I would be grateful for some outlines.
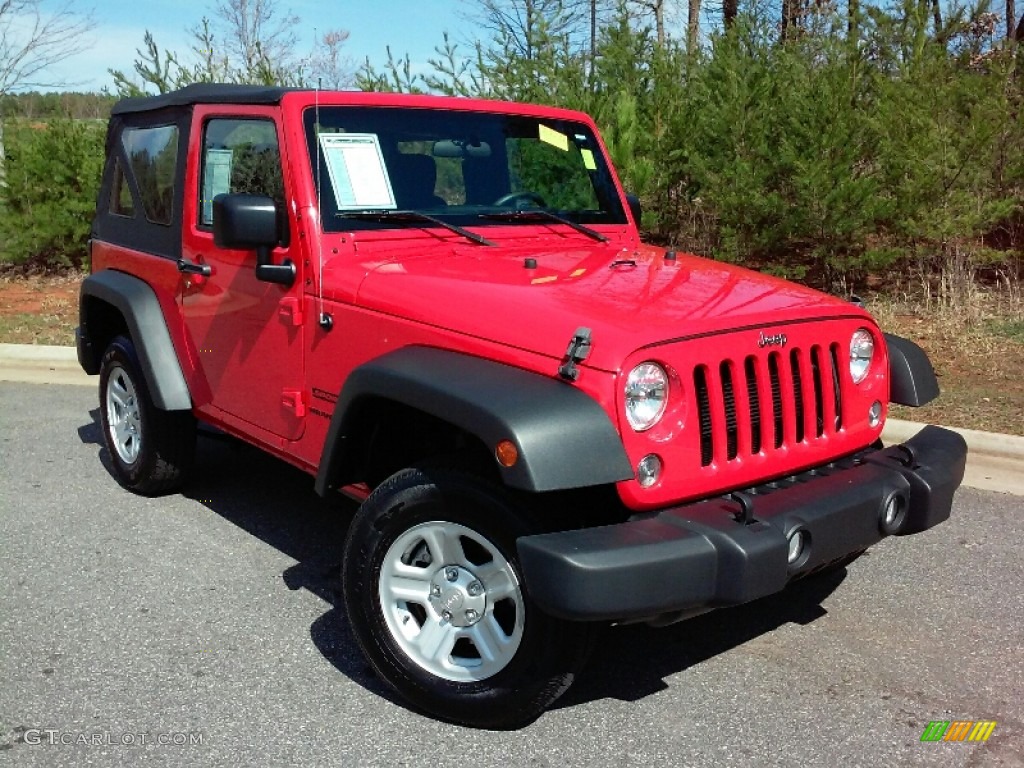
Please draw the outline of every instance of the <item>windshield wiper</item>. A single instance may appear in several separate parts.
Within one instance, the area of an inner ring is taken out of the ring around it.
[[[495,246],[496,244],[473,232],[435,217],[413,210],[396,210],[385,209],[376,211],[349,211],[339,212],[334,215],[339,218],[349,218],[383,222],[388,220],[399,221],[409,221],[428,222],[437,225],[479,244],[490,246]]]
[[[597,241],[606,242],[608,238],[595,230],[546,210],[537,209],[530,210],[484,213],[478,214],[484,218],[515,221],[520,220],[526,220],[545,219],[562,223],[583,234]]]

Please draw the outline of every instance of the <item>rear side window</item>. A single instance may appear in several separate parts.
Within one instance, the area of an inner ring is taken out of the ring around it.
[[[140,128],[125,128],[122,134],[121,141],[130,166],[131,172],[138,187],[141,205],[148,221],[168,226],[172,221],[175,192],[174,187],[177,165],[178,129],[173,125]],[[116,189],[119,199],[115,204],[123,210],[123,190]]]
[[[114,214],[129,217],[134,216],[134,204],[129,185],[126,177],[123,171],[120,159],[115,160],[113,183],[112,182],[109,210]]]
[[[279,211],[283,210],[284,194],[281,161],[275,122],[263,119],[235,119],[222,118],[210,120],[205,127],[201,184],[200,189],[200,225],[212,226],[213,199],[219,194],[242,193],[270,196],[278,205]]]

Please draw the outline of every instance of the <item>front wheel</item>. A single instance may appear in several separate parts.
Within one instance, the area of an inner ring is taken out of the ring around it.
[[[533,604],[523,585],[515,547],[516,538],[534,531],[503,489],[467,474],[450,470],[406,469],[389,478],[365,501],[351,527],[343,560],[343,596],[354,635],[377,674],[413,704],[435,716],[477,727],[502,728],[519,726],[536,718],[569,686],[587,658],[591,627],[547,617]]]

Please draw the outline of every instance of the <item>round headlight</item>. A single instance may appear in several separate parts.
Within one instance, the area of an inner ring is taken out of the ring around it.
[[[862,327],[853,333],[850,344],[850,373],[854,384],[860,384],[866,377],[871,365],[874,353],[874,340],[872,334]]]
[[[628,375],[625,387],[625,407],[627,420],[634,431],[644,431],[654,426],[665,412],[668,394],[668,377],[664,369],[655,363],[645,362],[635,367]]]

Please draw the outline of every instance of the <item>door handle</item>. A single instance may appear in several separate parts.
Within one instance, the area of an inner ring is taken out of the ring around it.
[[[189,262],[182,258],[177,260],[177,268],[180,273],[198,275],[204,277],[210,277],[212,274],[212,269],[210,265],[204,264],[197,264]]]

